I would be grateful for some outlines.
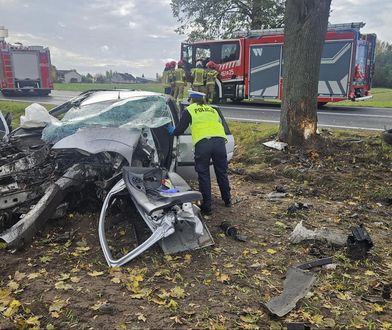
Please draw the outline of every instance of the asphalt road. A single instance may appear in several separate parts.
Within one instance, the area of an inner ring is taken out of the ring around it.
[[[22,102],[26,102],[33,103],[31,102],[59,105],[67,101],[71,98],[80,94],[80,92],[66,91],[61,91],[53,90],[49,96],[18,96],[4,97],[0,92],[0,100],[9,100]]]
[[[392,108],[375,108],[353,107],[339,107],[327,106],[318,110],[318,127],[345,128],[371,130],[381,131],[387,128],[392,128]],[[226,119],[257,122],[279,123],[280,117],[280,106],[272,106],[246,105],[242,104],[240,105],[225,105],[221,106],[222,111]]]
[[[392,108],[375,108],[355,107],[355,102],[352,107],[336,107],[329,105],[318,110],[318,127],[351,128],[369,130],[377,130],[379,131],[392,128]],[[279,123],[280,113],[280,107],[276,105],[261,105],[253,103],[248,104],[243,103],[238,105],[230,104],[221,105],[220,108],[227,119],[255,122],[260,122]],[[46,97],[37,97],[33,96],[19,97],[4,97],[0,92],[0,99],[53,104],[58,105],[63,103],[73,97],[79,94],[78,92],[64,91],[52,91],[51,95]]]

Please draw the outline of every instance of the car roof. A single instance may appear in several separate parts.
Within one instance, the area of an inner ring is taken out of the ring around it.
[[[132,98],[138,98],[150,96],[160,96],[165,97],[165,95],[161,93],[152,92],[144,91],[137,91],[122,89],[118,89],[114,90],[105,90],[89,91],[81,94],[77,98],[87,93],[89,94],[81,103],[81,105],[85,105],[102,102],[116,100],[122,100]]]

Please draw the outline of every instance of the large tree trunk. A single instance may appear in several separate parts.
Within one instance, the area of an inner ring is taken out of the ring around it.
[[[286,0],[285,23],[285,30],[284,28],[285,39],[283,53],[284,62],[283,73],[283,100],[281,108],[281,113],[279,135],[280,140],[286,142],[290,145],[301,145],[308,142],[311,142],[316,135],[317,125],[317,99],[320,64],[322,50],[328,23],[331,0]]]

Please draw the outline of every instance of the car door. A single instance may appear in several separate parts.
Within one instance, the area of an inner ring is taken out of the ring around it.
[[[176,159],[176,172],[185,179],[192,180],[197,179],[197,174],[195,170],[194,153],[194,148],[192,142],[192,138],[190,129],[188,128],[183,135],[177,137],[176,145],[175,149],[177,158]],[[232,159],[234,150],[234,138],[230,131],[226,121],[219,108],[215,106],[213,106],[218,112],[223,124],[228,141],[226,145],[227,156],[229,161]],[[185,111],[185,107],[190,104],[186,103],[180,103],[180,112]],[[216,177],[211,162],[210,171],[212,177]]]

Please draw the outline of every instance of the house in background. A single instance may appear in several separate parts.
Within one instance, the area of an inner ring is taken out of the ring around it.
[[[144,76],[140,77],[136,77],[136,83],[141,84],[147,83],[151,83],[156,82],[152,79],[149,79],[144,77]]]
[[[80,75],[77,71],[73,69],[74,70],[57,70],[57,74],[58,80],[59,82],[68,83],[72,83],[81,82],[82,80],[82,75]]]
[[[110,80],[111,83],[136,83],[136,78],[131,74],[126,73],[122,73],[114,72]]]

